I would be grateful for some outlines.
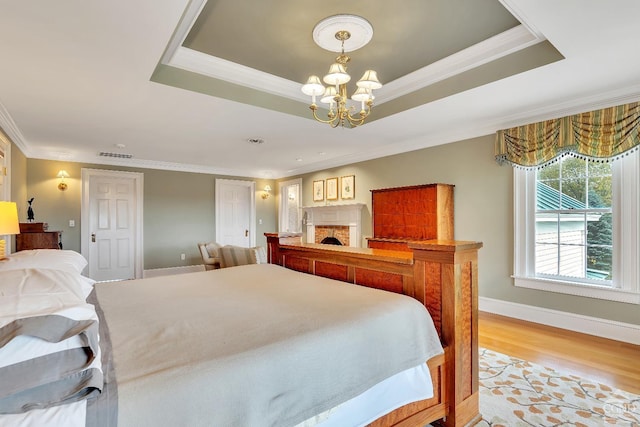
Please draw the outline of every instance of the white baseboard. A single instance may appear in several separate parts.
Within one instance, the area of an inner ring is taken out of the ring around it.
[[[604,319],[522,304],[483,297],[479,297],[479,310],[487,312],[550,326],[624,342],[640,345],[640,325],[625,323]]]
[[[143,272],[143,278],[157,277],[162,276],[179,274],[188,273],[192,272],[205,271],[204,265],[193,265],[189,266],[184,266],[164,268],[153,269],[145,270]]]

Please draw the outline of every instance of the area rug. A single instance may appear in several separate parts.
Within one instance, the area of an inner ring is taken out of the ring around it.
[[[476,427],[508,427],[531,426],[546,427],[575,426],[579,427],[610,426],[640,427],[640,396],[568,374],[481,348],[480,353],[480,409],[483,419]]]

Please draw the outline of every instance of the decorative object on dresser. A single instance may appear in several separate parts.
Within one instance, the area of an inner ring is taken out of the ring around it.
[[[399,250],[408,250],[407,242],[413,241],[436,240],[454,240],[454,186],[449,184],[437,184],[421,185],[372,190],[372,203],[373,237],[368,239],[368,247],[373,248]]]
[[[16,250],[19,251],[35,249],[62,249],[61,235],[62,231],[48,231],[48,224],[40,222],[41,223],[20,223],[20,234],[16,236]]]
[[[17,210],[17,203],[6,201],[0,201],[0,236],[19,234],[20,232]],[[4,239],[0,239],[0,261],[6,257],[6,247]]]
[[[32,206],[32,204],[34,200],[34,198],[32,198],[27,201],[28,202],[27,217],[28,222],[34,222],[35,218],[34,216],[34,212]]]

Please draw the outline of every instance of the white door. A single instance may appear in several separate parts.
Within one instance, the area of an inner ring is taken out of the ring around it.
[[[216,237],[217,243],[224,245],[233,245],[245,247],[251,247],[255,246],[255,182],[249,181],[217,179],[215,185]]]
[[[133,279],[141,276],[141,242],[139,208],[142,196],[138,194],[140,186],[141,174],[133,174],[126,172],[104,171],[93,170],[93,174],[89,172],[85,183],[85,170],[83,170],[83,190],[82,251],[88,261],[88,276],[98,281]],[[88,194],[83,194],[86,188]]]

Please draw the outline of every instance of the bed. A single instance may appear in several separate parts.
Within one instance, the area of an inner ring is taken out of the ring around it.
[[[17,252],[0,266],[0,425],[37,426],[153,426],[164,425],[251,426],[418,425],[445,417],[447,425],[463,425],[468,398],[453,407],[449,402],[462,392],[447,380],[452,372],[464,381],[462,372],[447,368],[454,352],[443,337],[442,319],[435,318],[414,298],[294,271],[283,262],[287,248],[270,246],[270,255],[280,251],[271,263],[139,280],[97,284],[80,274],[87,262],[73,251],[40,250]]]

